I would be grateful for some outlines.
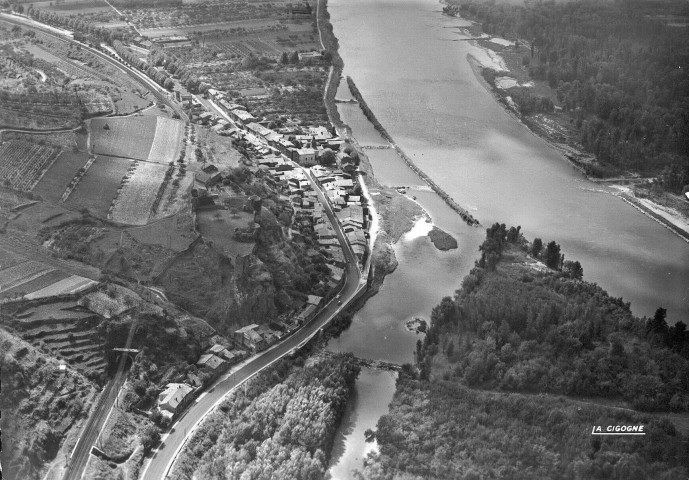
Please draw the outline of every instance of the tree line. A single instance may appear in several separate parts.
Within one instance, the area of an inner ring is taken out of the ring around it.
[[[577,126],[582,144],[603,163],[616,167],[660,175],[663,185],[669,190],[680,191],[689,180],[689,78],[686,74],[689,63],[689,46],[684,29],[667,26],[660,17],[676,2],[665,2],[659,4],[642,0],[631,0],[611,2],[538,2],[522,6],[471,0],[452,0],[444,11],[479,20],[487,34],[528,41],[532,52],[524,59],[532,78],[545,81],[557,91],[558,100]],[[687,15],[687,8],[680,5],[681,13]]]
[[[192,478],[216,479],[233,478],[251,479],[294,478],[314,480],[324,478],[328,467],[328,459],[336,431],[354,387],[359,368],[349,355],[319,361],[308,367],[303,366],[303,358],[290,367],[288,361],[283,361],[271,372],[262,376],[260,389],[253,386],[246,392],[236,391],[192,438],[172,476],[176,480]]]
[[[431,325],[424,340],[417,342],[416,365],[403,365],[389,413],[380,418],[374,431],[367,431],[367,436],[376,438],[379,452],[370,454],[355,479],[388,480],[403,478],[472,479],[489,478],[542,479],[681,478],[687,475],[689,463],[684,452],[687,439],[666,415],[635,412],[628,405],[640,410],[688,410],[689,366],[686,353],[686,327],[681,323],[668,328],[662,307],[652,319],[636,319],[623,299],[611,297],[601,288],[565,271],[563,257],[557,242],[527,241],[518,228],[496,223],[487,230],[478,261],[453,298],[446,297],[432,310]],[[591,436],[593,425],[644,425],[645,437]]]
[[[558,243],[550,242],[544,247],[539,239],[529,244],[516,228],[497,223],[487,230],[486,239],[480,247],[481,257],[453,298],[447,297],[433,310],[428,334],[416,348],[421,379],[430,379],[433,364],[441,359],[451,365],[445,373],[450,378],[457,378],[469,386],[511,391],[556,393],[568,395],[605,397],[627,402],[636,409],[686,411],[689,407],[689,338],[683,322],[669,328],[665,321],[665,310],[660,308],[653,319],[640,319],[632,315],[629,304],[618,298],[612,298],[599,286],[582,280],[583,270],[577,262],[565,262]],[[544,260],[547,271],[533,263],[534,259]]]

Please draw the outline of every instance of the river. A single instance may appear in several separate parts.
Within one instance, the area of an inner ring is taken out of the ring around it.
[[[478,48],[460,39],[457,28],[467,22],[442,15],[440,4],[433,0],[329,0],[328,9],[345,65],[344,74],[352,77],[379,121],[416,164],[482,223],[483,229],[469,228],[433,193],[428,191],[406,165],[390,150],[367,149],[377,180],[386,185],[412,185],[410,192],[429,213],[434,223],[457,237],[459,249],[448,252],[437,252],[426,236],[406,235],[394,246],[400,267],[386,279],[380,291],[355,315],[351,328],[328,345],[332,351],[352,351],[358,356],[398,362],[411,361],[417,336],[405,330],[403,321],[416,315],[429,319],[431,309],[443,296],[452,294],[475,261],[485,228],[496,221],[510,225],[521,225],[526,238],[558,241],[566,258],[580,260],[587,280],[597,282],[613,295],[631,302],[634,314],[651,316],[659,305],[668,309],[668,323],[689,319],[689,245],[603,188],[588,181],[555,151],[504,110],[478,80],[466,58],[468,54],[480,55]],[[366,444],[360,432],[376,425],[372,420],[391,400],[389,382],[370,382],[369,371],[357,385],[359,401],[348,413],[329,472],[337,479],[352,478],[347,472],[362,466],[361,458],[376,445]],[[338,104],[338,110],[361,144],[375,146],[385,144],[354,104]],[[337,98],[349,97],[342,85]]]

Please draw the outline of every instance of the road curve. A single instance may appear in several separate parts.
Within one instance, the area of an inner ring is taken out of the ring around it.
[[[223,378],[194,403],[173,426],[169,434],[165,437],[141,476],[141,480],[163,480],[168,476],[180,451],[202,421],[222,400],[230,392],[245,381],[303,344],[312,337],[349,303],[354,300],[363,288],[360,268],[330,206],[320,189],[309,175],[311,181],[325,208],[326,214],[333,225],[347,262],[345,283],[340,293],[342,305],[338,305],[338,299],[333,299],[306,325],[283,341],[242,365]]]

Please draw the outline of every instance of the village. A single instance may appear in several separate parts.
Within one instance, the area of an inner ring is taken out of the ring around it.
[[[11,160],[0,174],[4,181],[10,235],[2,238],[0,297],[6,324],[18,342],[56,359],[57,372],[79,371],[90,381],[116,389],[112,418],[106,410],[94,412],[87,421],[101,423],[104,438],[117,437],[120,426],[134,420],[158,431],[168,430],[192,404],[237,371],[249,370],[263,354],[303,340],[304,332],[317,333],[323,317],[337,314],[351,299],[352,284],[363,288],[370,268],[370,230],[372,218],[356,151],[334,130],[323,110],[321,83],[326,79],[328,62],[313,36],[312,26],[290,16],[301,37],[260,58],[273,66],[271,81],[260,82],[261,70],[235,72],[232,84],[211,69],[199,73],[196,89],[167,62],[143,68],[143,59],[154,47],[182,55],[175,37],[147,41],[145,36],[102,43],[65,30],[52,31],[21,17],[22,27],[11,24],[3,32],[8,51],[16,51],[17,62],[5,64],[5,80],[16,87],[18,100],[35,95],[36,110],[12,124],[22,130],[4,134],[1,144]],[[42,125],[40,113],[62,97],[53,96],[48,103],[40,94],[83,78],[94,86],[77,98],[67,92],[62,107],[84,122]],[[295,265],[283,269],[300,274],[298,286],[281,280],[264,256],[285,245],[290,254],[275,262]],[[15,241],[23,224],[37,218],[26,236],[42,255],[33,260]],[[265,284],[276,290],[266,301],[278,305],[258,311],[243,308],[237,299],[259,301]],[[80,469],[101,469],[106,465],[79,444]],[[48,126],[61,130],[37,143],[32,128]],[[31,153],[31,174],[16,175],[24,151]],[[19,53],[46,56],[36,73]],[[126,363],[124,381],[108,380],[119,363],[119,374]],[[95,451],[106,460],[112,450],[99,444]],[[221,278],[232,278],[233,289],[219,288]],[[123,339],[141,327],[131,348]],[[93,401],[84,393],[73,403]],[[58,17],[41,19],[60,24]],[[52,260],[50,255],[75,261]],[[207,284],[218,290],[203,291]]]
[[[363,270],[370,254],[368,242],[371,217],[360,183],[357,153],[327,127],[291,125],[274,130],[267,127],[266,122],[256,118],[242,106],[222,92],[210,87],[204,96],[215,109],[215,113],[209,111],[195,95],[184,95],[179,99],[184,102],[192,123],[208,127],[217,134],[229,137],[245,147],[248,156],[257,169],[268,175],[270,183],[280,189],[282,200],[288,200],[293,209],[293,217],[288,235],[291,239],[300,236],[306,231],[315,233],[318,241],[310,253],[315,255],[319,251],[326,256],[330,277],[327,285],[329,293],[327,297],[310,295],[303,306],[290,314],[282,314],[278,320],[265,324],[250,324],[236,330],[229,340],[219,336],[213,338],[216,343],[207,348],[196,364],[212,381],[247,357],[267,349],[312,319],[324,303],[331,299],[344,280],[345,258],[334,228],[325,212],[326,207],[332,209],[351,249],[359,262],[359,268]],[[205,162],[202,171],[195,174],[192,192],[197,208],[225,208],[219,200],[223,194],[223,173],[215,165]],[[168,383],[158,397],[157,408],[162,416],[173,421],[199,392],[200,382],[196,381],[191,385],[184,383]],[[260,199],[251,197],[243,209],[260,216]],[[328,204],[324,205],[315,188],[321,189]],[[246,232],[238,231],[234,234],[240,238]]]

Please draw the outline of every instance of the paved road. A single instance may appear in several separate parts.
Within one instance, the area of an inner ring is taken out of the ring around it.
[[[363,287],[360,270],[355,257],[347,242],[334,214],[326,201],[326,214],[333,224],[338,238],[343,248],[347,263],[345,284],[340,294],[342,305],[335,299],[328,303],[313,320],[285,340],[266,351],[260,356],[250,360],[222,379],[205,394],[197,400],[174,426],[169,434],[164,440],[143,472],[142,480],[161,480],[167,477],[179,452],[202,420],[228,393],[261,370],[289,353],[312,337],[351,301],[353,300]],[[318,188],[314,188],[323,202],[325,202],[324,194]]]
[[[117,371],[113,379],[107,384],[102,393],[97,404],[82,431],[75,447],[71,454],[64,472],[63,480],[80,480],[83,475],[89,459],[92,448],[100,433],[110,411],[126,378],[124,371],[127,355],[121,355]],[[131,325],[126,343],[124,348],[130,348],[134,333],[136,329],[136,320]]]

